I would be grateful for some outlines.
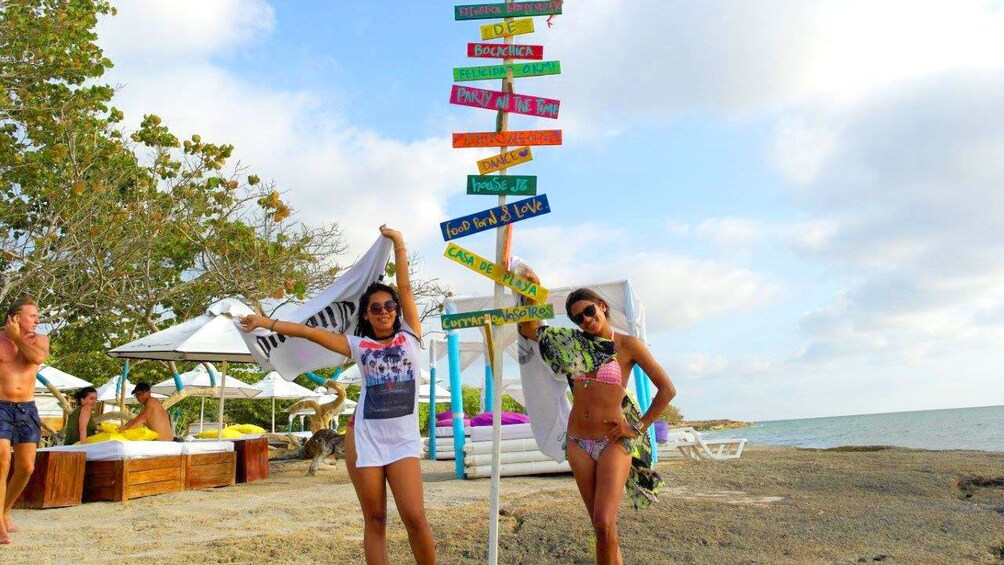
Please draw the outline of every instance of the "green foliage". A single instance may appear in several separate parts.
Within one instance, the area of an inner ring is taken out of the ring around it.
[[[669,405],[659,418],[666,422],[671,426],[679,426],[683,421],[683,417],[678,408],[672,405]]]

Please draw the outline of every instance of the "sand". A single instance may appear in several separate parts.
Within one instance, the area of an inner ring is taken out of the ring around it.
[[[669,484],[657,506],[637,512],[624,502],[619,523],[625,563],[848,563],[873,562],[918,563],[1004,563],[1004,453],[938,452],[898,449],[857,452],[825,451],[748,447],[741,460],[715,463],[672,460],[658,466]],[[119,503],[90,503],[71,508],[15,511],[14,518],[23,530],[15,535],[15,545],[0,548],[0,563],[86,563],[143,561],[159,563],[361,563],[362,518],[343,464],[323,466],[316,477],[304,477],[307,462],[273,462],[271,480],[226,488],[168,494]],[[500,559],[502,563],[591,563],[593,558],[590,526],[570,475],[503,478]],[[453,479],[453,462],[424,462],[425,500],[442,564],[486,562],[488,480],[462,481]],[[394,563],[412,563],[404,530],[390,500],[389,549]]]

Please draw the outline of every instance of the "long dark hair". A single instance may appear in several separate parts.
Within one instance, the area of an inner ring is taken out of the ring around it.
[[[356,335],[373,339],[377,339],[372,326],[365,316],[368,309],[371,297],[374,294],[381,291],[389,293],[396,304],[396,315],[393,324],[393,330],[395,334],[401,330],[401,311],[399,295],[396,289],[388,285],[378,282],[373,282],[360,297],[358,312]]]
[[[73,396],[76,400],[78,404],[91,393],[95,393],[98,391],[93,387],[89,386],[81,389],[75,392]]]
[[[580,288],[570,293],[567,298],[565,304],[566,313],[570,318],[572,317],[571,306],[575,303],[582,300],[586,300],[603,306],[605,310],[604,315],[609,317],[609,305],[599,294],[592,290],[587,288]]]

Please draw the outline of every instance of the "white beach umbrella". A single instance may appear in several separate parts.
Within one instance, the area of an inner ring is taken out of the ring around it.
[[[98,401],[115,405],[118,399],[117,395],[121,375],[115,375],[102,385],[97,387]],[[135,386],[126,380],[125,388],[126,402],[130,404],[135,404],[138,402],[132,397],[132,393]],[[153,393],[154,397],[160,399],[166,398],[166,396],[158,393]]]
[[[227,380],[225,386],[220,387],[223,382],[222,375],[212,363],[201,363],[194,369],[181,374],[178,377],[188,395],[202,397],[199,422],[201,431],[204,420],[205,397],[233,399],[244,399],[257,397],[261,391],[253,386],[233,378]],[[175,378],[173,377],[151,386],[151,392],[166,394],[172,394],[178,390],[176,384]],[[219,416],[220,424],[222,429],[222,415]]]
[[[59,391],[80,389],[91,385],[91,383],[67,373],[50,365],[42,364],[38,372],[45,379]],[[34,387],[38,391],[43,391],[48,388],[37,378]]]
[[[435,397],[436,403],[449,403],[451,398],[450,391],[437,384],[435,390]],[[430,392],[431,384],[421,384],[419,390],[419,403],[429,403],[430,399]]]
[[[109,351],[110,356],[121,358],[170,360],[179,361],[222,362],[219,392],[219,436],[221,439],[224,407],[227,390],[226,377],[228,362],[255,362],[232,319],[254,313],[250,308],[235,298],[227,298],[210,305],[203,315],[184,322],[126,344]]]
[[[292,399],[300,399],[321,397],[321,394],[310,390],[295,383],[284,379],[277,372],[273,371],[252,386],[262,392],[254,398],[261,399],[271,399],[271,431],[275,434],[275,399],[281,399],[289,400]]]

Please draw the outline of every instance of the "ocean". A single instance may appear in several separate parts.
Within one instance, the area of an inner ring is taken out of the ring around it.
[[[822,448],[850,445],[884,445],[937,450],[978,450],[1004,452],[1004,406],[981,407],[889,413],[759,422],[749,428],[702,433],[706,438],[747,438],[750,445],[771,445]]]

